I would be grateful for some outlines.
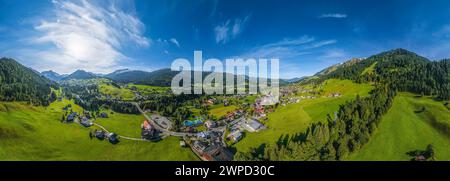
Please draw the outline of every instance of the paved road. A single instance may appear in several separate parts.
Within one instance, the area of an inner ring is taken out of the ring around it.
[[[150,141],[145,139],[139,138],[127,137],[127,136],[118,135],[119,137],[120,138],[128,140],[139,141]],[[106,129],[106,128],[101,125],[97,123],[92,123],[95,125],[100,128],[104,131],[108,133],[110,133],[110,131]]]
[[[194,133],[176,132],[170,131],[161,127],[161,126],[155,123],[153,119],[152,119],[146,114],[145,113],[140,107],[138,103],[134,102],[132,102],[144,116],[155,128],[157,130],[163,133],[164,134],[172,136],[182,137],[187,136],[193,136],[197,135]]]

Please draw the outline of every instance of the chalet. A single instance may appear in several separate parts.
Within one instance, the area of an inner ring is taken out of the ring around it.
[[[66,122],[71,122],[75,121],[75,119],[77,115],[77,113],[75,112],[73,112],[67,116]]]
[[[209,129],[217,127],[217,123],[214,121],[209,120],[205,122],[205,126]]]
[[[214,99],[209,99],[205,101],[204,100],[204,105],[210,105],[214,104]]]
[[[260,114],[264,113],[264,107],[260,106],[256,106],[258,107],[255,107],[255,113]]]
[[[202,139],[207,139],[207,135],[206,132],[200,132],[196,134],[197,138]]]
[[[148,120],[143,120],[145,121],[141,124],[141,128],[144,129],[152,129],[152,126]]]
[[[204,149],[204,154],[202,154],[203,159],[207,160],[208,161],[230,161],[233,159],[233,155],[230,151],[225,148],[221,146],[216,145],[212,145]]]
[[[195,130],[193,127],[187,126],[188,127],[185,126],[181,128],[182,132],[191,133],[193,133]]]
[[[195,151],[201,155],[205,152],[204,151],[207,147],[207,145],[199,141],[196,141],[194,142],[192,147],[194,151]]]
[[[100,117],[103,118],[108,118],[108,114],[104,112],[102,112],[101,114],[100,112]]]
[[[220,133],[221,132],[212,131],[208,131],[207,133],[207,137],[210,138],[218,138],[222,135],[218,133]]]
[[[91,119],[91,115],[89,111],[84,110],[83,113],[86,118]]]
[[[235,114],[235,112],[228,112],[226,116],[226,119],[230,120],[234,118]]]
[[[117,144],[119,142],[118,135],[114,133],[109,133],[107,136],[108,139],[110,143],[115,144]]]
[[[89,127],[93,125],[93,123],[89,121],[89,119],[85,117],[83,117],[80,122],[80,124],[84,126],[85,127]]]
[[[101,130],[96,130],[95,133],[95,137],[99,139],[100,140],[101,140],[105,139],[106,136],[106,132],[105,132]]]
[[[156,129],[152,126],[148,120],[144,120],[143,124],[141,124],[141,130],[142,128],[141,137],[144,139],[152,141],[158,141],[159,139],[158,133]]]

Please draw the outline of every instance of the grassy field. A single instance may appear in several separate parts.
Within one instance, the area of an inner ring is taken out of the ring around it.
[[[368,74],[373,74],[373,73],[378,62],[374,62],[373,64],[364,70],[361,74],[361,75]]]
[[[268,129],[255,133],[247,133],[244,139],[234,145],[238,151],[249,151],[249,149],[258,147],[262,144],[274,144],[283,135],[288,134],[292,135],[298,133],[304,132],[311,123],[319,121],[326,121],[326,114],[334,115],[334,112],[338,110],[340,104],[346,103],[346,101],[354,99],[357,94],[363,96],[368,95],[368,93],[372,88],[372,86],[368,84],[356,84],[349,80],[338,80],[332,79],[327,81],[319,88],[323,90],[323,94],[325,95],[338,92],[342,94],[342,96],[333,98],[325,97],[321,97],[314,99],[306,99],[294,104],[289,104],[286,106],[279,106],[276,111],[268,115],[268,120],[266,123]]]
[[[225,106],[222,104],[218,105],[216,105],[212,106],[210,110],[209,111],[210,114],[217,117],[218,118],[219,118],[226,115],[228,112],[233,111],[237,109],[237,106],[233,105],[227,106]]]
[[[408,160],[412,159],[405,152],[419,149],[424,150],[429,143],[435,147],[436,160],[450,160],[450,133],[442,131],[442,128],[437,128],[433,122],[437,120],[443,124],[450,126],[450,111],[444,106],[442,102],[435,101],[429,98],[421,98],[411,94],[405,93],[401,93],[395,98],[393,106],[383,118],[376,132],[371,139],[361,150],[350,156],[349,160]],[[420,111],[422,107],[426,107],[424,111]]]
[[[156,86],[146,85],[136,84],[130,83],[129,85],[128,83],[128,88],[135,87],[136,87],[137,90],[145,94],[156,93],[163,93],[171,89],[169,88],[171,87],[164,87]]]
[[[114,114],[110,114],[111,111],[106,111],[104,112],[108,113],[108,118],[98,118],[93,122],[95,122],[101,125],[110,131],[117,133],[117,134],[129,137],[140,138],[141,136],[141,125],[143,122],[145,118],[143,115],[125,114],[118,113],[114,112]]]
[[[124,100],[133,100],[135,95],[131,90],[123,88],[119,88],[108,84],[102,83],[99,84],[99,89],[100,93]]]
[[[61,118],[63,114],[62,107],[70,103],[72,104],[74,111],[80,112],[83,110],[68,100],[60,102],[54,102],[48,107],[37,107],[15,102],[0,102],[0,160],[175,160],[199,160],[189,148],[180,148],[179,143],[179,138],[171,137],[156,143],[123,140],[114,146],[105,140],[101,141],[89,138],[89,129],[74,123],[69,124],[61,123]],[[136,116],[132,115],[127,115],[115,114],[112,118],[109,123],[105,123],[109,120],[101,120],[108,126],[121,126],[121,128],[115,128],[114,131],[125,134],[132,133],[136,124],[133,120],[141,122],[142,120]],[[120,120],[127,121],[122,124]]]

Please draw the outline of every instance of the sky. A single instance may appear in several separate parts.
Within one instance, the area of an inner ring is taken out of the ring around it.
[[[149,71],[170,67],[172,62],[178,58],[185,58],[193,62],[194,51],[202,51],[204,59],[215,58],[221,60],[229,58],[278,58],[280,62],[280,78],[291,78],[312,75],[329,66],[354,58],[362,58],[395,48],[404,48],[433,60],[450,58],[450,1],[444,0],[417,1],[413,0],[354,0],[325,1],[279,0],[146,0],[93,0],[35,0],[0,0],[0,57],[10,57],[29,67],[39,71],[50,70],[60,73],[70,73],[78,69],[82,69],[98,73],[106,73],[125,68]]]

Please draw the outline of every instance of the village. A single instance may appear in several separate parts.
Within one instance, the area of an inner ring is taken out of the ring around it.
[[[143,99],[133,99],[140,102],[127,102],[136,107],[136,111],[144,116],[139,128],[141,133],[139,137],[132,137],[128,135],[120,135],[103,127],[100,123],[96,122],[96,118],[108,118],[108,112],[90,112],[85,110],[80,113],[72,111],[70,104],[62,108],[65,112],[61,121],[64,123],[76,123],[84,127],[93,127],[89,133],[90,139],[106,140],[113,144],[117,144],[122,140],[158,142],[169,136],[179,137],[179,146],[183,148],[190,148],[202,161],[225,161],[233,159],[233,154],[228,147],[244,139],[246,133],[260,132],[268,128],[263,122],[268,121],[267,115],[275,110],[275,106],[268,106],[276,98],[272,95],[258,96],[251,102],[242,103],[243,106],[227,111],[225,115],[218,118],[207,116],[196,116],[182,121],[180,129],[174,129],[174,120],[155,111],[141,107],[141,101],[146,99],[132,86],[136,98],[141,98]],[[287,86],[280,90],[281,95],[278,105],[283,106],[298,103],[302,100],[311,99],[315,99],[319,97],[338,97],[342,95],[339,92],[323,95],[312,89],[292,87]],[[219,99],[212,97],[203,100],[202,106],[215,106],[222,105],[223,107],[232,106],[235,102],[231,103],[229,99],[225,98]],[[231,98],[238,99],[245,99],[247,96],[235,95]],[[74,97],[81,100],[79,97]]]
[[[106,140],[113,144],[118,144],[121,139],[137,141],[144,141],[157,142],[168,136],[175,136],[180,138],[179,147],[189,147],[202,161],[229,161],[233,159],[233,154],[228,148],[228,144],[238,142],[243,138],[244,132],[258,132],[267,128],[258,120],[266,117],[266,113],[273,110],[266,110],[263,104],[266,100],[266,96],[256,99],[255,103],[251,105],[254,111],[250,114],[240,109],[229,111],[221,120],[211,120],[200,117],[193,119],[183,121],[182,131],[178,132],[172,131],[172,122],[170,119],[150,110],[142,110],[138,103],[133,103],[145,118],[142,122],[140,129],[141,131],[141,137],[137,138],[124,135],[119,135],[107,129],[100,124],[96,122],[96,118],[108,118],[108,112],[90,112],[85,110],[79,113],[72,110],[72,105],[69,104],[62,108],[65,113],[62,118],[61,122],[66,124],[75,123],[87,128],[94,127],[89,133],[90,140],[94,138],[102,141]],[[204,103],[209,104],[214,104],[214,99],[209,99]],[[201,126],[206,129],[198,132],[195,128]],[[227,105],[228,101],[222,104]]]

